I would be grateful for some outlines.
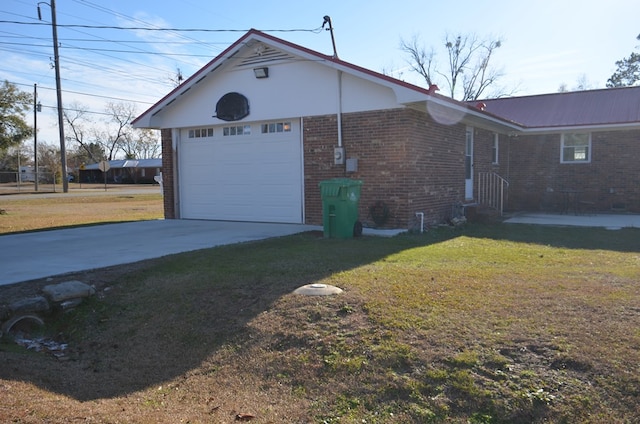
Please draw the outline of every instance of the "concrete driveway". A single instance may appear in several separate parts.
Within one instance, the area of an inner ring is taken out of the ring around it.
[[[306,231],[322,229],[322,227],[304,225],[187,220],[157,220],[103,225],[0,236],[0,285],[5,285],[69,273],[129,263],[184,252],[224,245],[290,235]]]

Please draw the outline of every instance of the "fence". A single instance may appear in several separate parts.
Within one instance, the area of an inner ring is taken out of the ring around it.
[[[36,184],[34,175],[8,171],[9,172],[0,171],[0,195],[7,194],[24,193],[51,192],[62,191],[62,183],[55,181],[54,174],[50,172],[38,172],[38,183]]]

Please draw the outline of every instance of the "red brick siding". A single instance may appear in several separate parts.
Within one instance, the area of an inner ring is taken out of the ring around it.
[[[391,217],[386,227],[406,228],[416,212],[424,212],[427,222],[438,222],[449,216],[452,204],[464,199],[464,146],[465,126],[445,126],[437,124],[424,113],[409,109],[393,109],[362,113],[344,114],[342,118],[342,132],[346,158],[358,158],[358,172],[346,174],[344,166],[334,166],[333,150],[337,143],[337,126],[336,115],[309,117],[303,118],[304,134],[305,204],[307,224],[322,224],[321,200],[318,185],[321,180],[338,177],[347,177],[363,181],[359,213],[362,221],[372,223],[369,213],[369,207],[379,200],[385,202],[390,209]]]
[[[640,175],[638,161],[640,157],[640,131],[592,132],[592,144],[591,163],[560,163],[561,136],[558,134],[514,137],[509,141],[510,159],[509,166],[503,169],[511,183],[508,207],[513,210],[559,210],[562,199],[559,191],[563,189],[582,190],[581,199],[594,203],[595,210],[606,211],[611,210],[612,204],[624,204],[629,211],[640,212]]]
[[[163,129],[161,132],[162,156],[163,193],[164,213],[165,219],[176,219],[175,206],[174,179],[174,152],[172,146],[172,129]]]
[[[406,228],[417,212],[424,212],[426,222],[440,222],[450,216],[452,205],[464,200],[464,145],[466,127],[462,124],[447,126],[436,123],[427,114],[411,109],[394,109],[342,115],[342,131],[346,157],[358,159],[358,172],[346,174],[345,167],[334,165],[333,155],[338,136],[336,115],[305,117],[303,121],[304,173],[306,224],[322,224],[322,205],[318,183],[323,180],[338,177],[347,177],[364,181],[359,212],[361,221],[372,223],[368,208],[377,201],[384,201],[389,207],[392,215],[386,227]],[[592,162],[588,164],[560,164],[560,134],[510,137],[501,133],[499,140],[499,164],[492,164],[493,132],[474,128],[474,175],[476,190],[478,172],[495,171],[510,182],[506,206],[510,210],[558,210],[561,200],[559,189],[568,188],[584,190],[583,199],[594,202],[597,210],[610,210],[613,203],[625,204],[629,211],[640,212],[640,176],[638,161],[640,154],[640,131],[595,132],[592,136]],[[172,131],[162,130],[164,209],[166,219],[177,218],[174,185],[175,153],[172,148]]]

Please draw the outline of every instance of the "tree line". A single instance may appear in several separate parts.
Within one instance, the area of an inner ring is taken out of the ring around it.
[[[65,129],[66,157],[69,170],[78,170],[82,166],[120,157],[126,159],[145,159],[161,157],[161,148],[158,130],[136,129],[131,126],[132,120],[138,115],[134,105],[130,103],[107,103],[103,114],[104,118],[97,120],[93,118],[87,107],[79,103],[73,103],[64,107],[63,114]],[[60,148],[56,143],[52,144],[50,140],[38,140],[37,147],[24,142],[34,137],[34,129],[28,120],[28,114],[33,108],[33,94],[19,90],[14,84],[5,81],[0,87],[0,171],[18,172],[19,166],[34,164],[34,148],[37,149],[38,167],[59,173],[60,165]]]

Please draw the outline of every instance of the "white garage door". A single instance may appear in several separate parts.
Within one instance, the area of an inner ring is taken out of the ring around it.
[[[263,222],[303,223],[302,153],[299,121],[283,121],[186,129],[182,130],[179,155],[179,179],[181,218],[200,219]]]

